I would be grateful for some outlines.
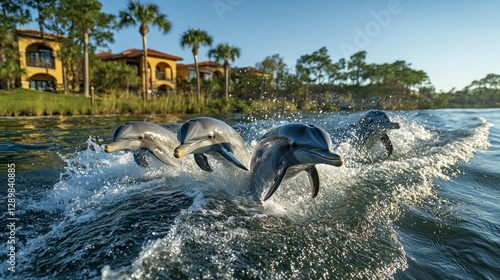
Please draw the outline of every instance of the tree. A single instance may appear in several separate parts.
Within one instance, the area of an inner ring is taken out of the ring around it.
[[[11,1],[13,0],[0,0],[0,48],[3,49],[5,44],[9,40],[8,36],[9,36],[15,31],[16,25],[21,24],[26,24],[31,19],[31,15],[29,11],[26,7],[28,2],[25,0]]]
[[[296,69],[299,76],[303,76],[303,80],[304,79],[317,84],[323,84],[328,77],[330,76],[329,72],[332,68],[332,62],[326,47],[323,47],[316,51],[311,54],[307,54],[300,57],[297,61]]]
[[[475,104],[480,104],[484,106],[498,106],[500,98],[500,75],[496,74],[488,74],[487,76],[479,80],[475,80],[468,86],[464,89],[473,97],[472,100]]]
[[[56,1],[58,0],[25,0],[27,6],[37,11],[38,16],[34,19],[38,24],[39,29],[41,32],[42,39],[44,39],[44,32],[46,25],[47,27],[46,20],[51,17],[51,13],[47,12],[51,10],[51,8],[56,6]]]
[[[264,73],[268,73],[271,74],[274,80],[275,87],[279,90],[283,89],[283,85],[285,77],[287,74],[287,65],[284,61],[284,58],[278,54],[274,54],[265,58],[260,62],[256,63],[256,68]]]
[[[240,48],[233,46],[228,45],[230,44],[224,43],[220,43],[214,48],[209,50],[208,56],[215,59],[216,61],[223,62],[224,70],[225,74],[225,100],[228,101],[229,99],[229,65],[230,67],[229,61],[233,61],[240,57],[241,52]]]
[[[323,47],[318,50],[313,52],[312,54],[307,54],[302,56],[297,60],[296,67],[296,72],[299,80],[304,86],[302,92],[303,98],[302,102],[308,103],[311,98],[310,94],[314,93],[314,98],[324,95],[325,90],[328,86],[324,84],[329,80],[332,75],[331,72],[334,68],[326,47]]]
[[[127,9],[119,12],[119,18],[118,27],[122,28],[130,26],[139,26],[139,32],[142,36],[143,50],[142,92],[144,101],[147,102],[148,90],[148,77],[147,46],[147,42],[146,37],[149,31],[149,25],[155,26],[166,35],[169,32],[172,24],[167,18],[166,14],[161,13],[159,8],[156,4],[148,3],[143,4],[138,1],[130,0],[128,3]]]
[[[25,73],[24,69],[21,69],[19,65],[19,54],[15,40],[16,25],[28,23],[31,17],[29,10],[24,8],[28,3],[24,0],[17,1],[7,0],[0,0],[0,83],[1,87],[11,87],[12,81]]]
[[[84,93],[85,97],[89,96],[90,89],[89,62],[89,57],[90,37],[92,36],[96,45],[103,45],[105,41],[113,42],[113,34],[111,31],[112,24],[114,23],[115,16],[101,12],[102,4],[97,0],[60,0],[59,13],[59,20],[61,21],[63,28],[73,34],[67,34],[67,36],[77,38],[77,40],[81,40],[83,48],[83,75]]]
[[[91,69],[92,75],[91,75],[93,84],[98,90],[106,92],[114,92],[118,89],[127,89],[131,86],[136,86],[140,83],[139,78],[137,75],[137,70],[132,66],[121,63],[114,61],[103,61],[99,59],[95,60]]]
[[[197,83],[197,89],[198,101],[202,100],[201,99],[201,83],[199,70],[198,63],[198,53],[200,45],[212,47],[213,38],[206,32],[202,30],[190,28],[182,34],[180,44],[182,48],[191,47],[194,59],[196,73]]]
[[[14,84],[16,79],[26,74],[25,69],[21,68],[18,59],[16,59],[17,53],[15,50],[17,46],[16,47],[14,43],[13,48],[8,48],[3,50],[5,55],[8,59],[0,62],[0,85],[3,85],[0,88],[10,89]]]
[[[365,61],[366,59],[366,51],[359,51],[351,56],[349,61],[347,65],[348,69],[348,78],[352,81],[354,86],[361,86],[365,82],[368,77],[369,70],[368,65]]]

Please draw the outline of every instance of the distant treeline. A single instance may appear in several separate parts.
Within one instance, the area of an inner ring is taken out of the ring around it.
[[[448,92],[437,92],[424,71],[412,69],[411,64],[399,59],[393,63],[375,64],[366,63],[366,51],[361,51],[351,56],[349,60],[341,59],[333,63],[326,50],[326,46],[310,54],[304,55],[299,58],[294,69],[288,68],[279,54],[273,55],[256,64],[256,68],[273,76],[271,80],[257,73],[251,74],[244,74],[232,73],[233,80],[237,81],[233,91],[236,96],[246,99],[252,99],[279,100],[284,98],[297,104],[299,108],[306,106],[315,106],[319,109],[328,109],[332,107],[354,110],[372,108],[395,109],[416,109],[458,107],[500,107],[500,75],[490,74],[478,81],[474,81],[468,86],[461,90],[452,90]]]
[[[480,80],[476,80],[462,90],[456,90],[454,89],[449,92],[439,94],[439,96],[442,101],[441,107],[500,107],[500,74],[489,74]]]
[[[271,73],[272,79],[267,79],[259,74],[249,75],[236,75],[236,80],[245,81],[236,85],[234,92],[243,98],[270,99],[286,99],[298,104],[299,109],[305,106],[312,106],[325,110],[336,108],[351,109],[373,108],[374,107],[396,109],[410,109],[424,107],[427,100],[423,95],[430,95],[434,90],[425,71],[412,69],[411,64],[401,60],[392,63],[376,64],[367,64],[366,59],[367,54],[364,50],[354,54],[347,60],[342,58],[334,63],[329,55],[326,46],[310,54],[303,55],[298,59],[294,69],[289,69],[278,54],[266,57],[263,61],[256,64],[256,68],[265,73]]]

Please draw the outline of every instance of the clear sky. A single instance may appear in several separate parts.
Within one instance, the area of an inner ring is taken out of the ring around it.
[[[191,50],[180,48],[180,35],[190,27],[203,29],[213,36],[215,44],[226,42],[241,48],[241,57],[234,62],[233,66],[253,66],[267,56],[278,53],[282,56],[289,67],[294,67],[299,56],[312,53],[325,45],[333,61],[345,58],[360,50],[367,50],[367,63],[391,63],[397,60],[406,60],[415,69],[425,71],[438,91],[448,91],[454,87],[460,89],[490,73],[500,74],[500,0],[470,1],[461,0],[449,1],[413,0],[360,0],[346,1],[330,0],[289,1],[266,0],[149,0],[157,4],[174,26],[166,36],[151,26],[147,47],[185,58],[181,63],[193,63]],[[114,53],[130,48],[142,49],[142,42],[136,26],[115,32],[115,42],[109,46]],[[116,14],[126,8],[127,1],[101,0],[104,12]],[[206,60],[208,48],[201,48],[199,61]]]

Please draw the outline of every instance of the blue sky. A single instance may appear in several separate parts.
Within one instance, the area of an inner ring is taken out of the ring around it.
[[[179,42],[181,34],[190,27],[203,29],[213,36],[215,44],[225,42],[242,48],[241,57],[234,62],[234,66],[253,66],[267,56],[278,53],[282,56],[289,67],[293,67],[300,56],[311,53],[325,45],[333,61],[348,57],[358,50],[367,50],[367,63],[390,63],[396,60],[404,60],[412,64],[413,68],[425,71],[438,91],[447,91],[454,87],[461,89],[476,79],[480,79],[490,73],[500,74],[500,1],[495,0],[481,1],[381,0],[373,1],[361,0],[351,1],[323,0],[298,1],[258,0],[149,0],[158,5],[173,24],[171,31],[165,36],[152,26],[148,38],[148,47],[185,58],[183,63],[193,63],[191,49],[181,49]],[[143,48],[137,26],[115,32],[115,43],[110,45],[111,52],[119,52],[129,48]],[[105,12],[116,14],[126,8],[127,1],[101,0]],[[207,59],[207,48],[201,48],[200,61]]]

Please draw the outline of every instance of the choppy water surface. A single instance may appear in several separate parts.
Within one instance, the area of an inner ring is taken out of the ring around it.
[[[17,232],[16,273],[8,272],[7,246],[8,228],[0,232],[3,244],[0,260],[0,277],[11,279],[43,278],[48,279],[171,279],[194,278],[217,279],[363,279],[384,278],[409,279],[498,279],[500,271],[500,172],[498,165],[500,154],[500,109],[478,110],[442,110],[389,112],[390,119],[402,123],[402,129],[389,131],[394,147],[393,157],[385,161],[383,146],[372,148],[373,159],[358,153],[341,136],[364,112],[304,115],[266,120],[249,119],[239,116],[225,121],[236,127],[251,149],[265,131],[277,125],[291,121],[315,124],[329,132],[336,147],[335,151],[343,155],[346,164],[341,167],[318,165],[321,186],[318,198],[310,199],[307,175],[303,174],[283,184],[268,202],[258,204],[245,196],[248,186],[248,177],[230,174],[215,162],[215,172],[207,173],[198,168],[191,157],[181,159],[177,168],[158,165],[148,169],[138,167],[129,152],[106,154],[103,149],[111,140],[114,127],[129,120],[144,120],[162,124],[177,122],[173,118],[115,117],[28,118],[0,118],[0,171],[2,186],[7,182],[7,164],[16,163]],[[7,191],[2,187],[2,218],[6,220]]]

